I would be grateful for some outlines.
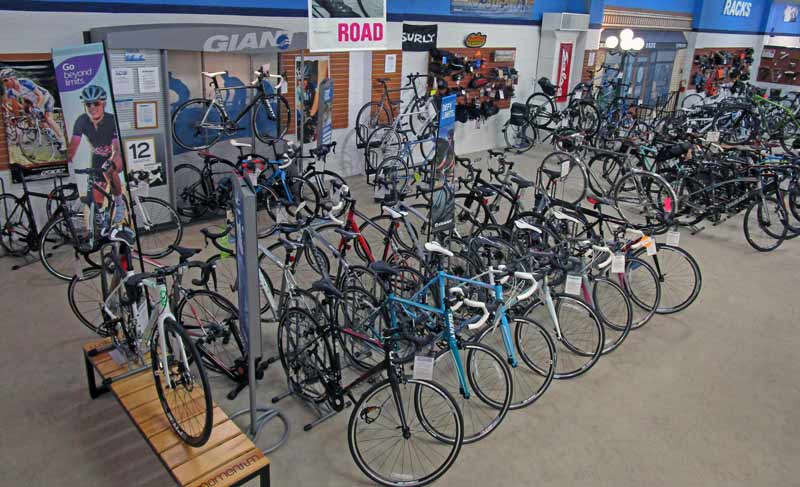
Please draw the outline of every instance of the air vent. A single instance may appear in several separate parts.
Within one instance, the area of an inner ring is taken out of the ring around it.
[[[585,14],[567,13],[544,13],[542,26],[543,30],[583,31],[587,31],[589,26],[589,15]]]

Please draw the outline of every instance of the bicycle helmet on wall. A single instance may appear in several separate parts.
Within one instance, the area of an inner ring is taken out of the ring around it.
[[[9,67],[3,67],[1,68],[0,69],[0,80],[8,79],[17,77],[15,70]]]
[[[85,103],[96,101],[105,101],[107,98],[107,94],[105,90],[101,87],[96,85],[91,85],[85,88],[84,88],[80,96],[81,100]]]

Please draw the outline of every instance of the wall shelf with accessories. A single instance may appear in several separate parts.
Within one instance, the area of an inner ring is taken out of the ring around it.
[[[762,82],[794,86],[800,86],[800,49],[775,46],[764,46],[757,77],[757,81]]]
[[[496,114],[502,109],[510,108],[512,98],[519,80],[515,67],[516,49],[512,48],[448,48],[434,49],[430,51],[428,64],[429,74],[435,76],[439,96],[455,93],[459,96],[457,105],[465,108],[457,108],[457,120],[463,123],[469,120],[486,119]]]
[[[749,81],[750,69],[753,62],[753,48],[721,48],[707,49],[696,49],[694,55],[689,81],[690,85],[698,92],[705,92],[710,96],[714,96],[720,85],[737,81]]]

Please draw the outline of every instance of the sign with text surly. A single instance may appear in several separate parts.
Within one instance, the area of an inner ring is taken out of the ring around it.
[[[309,50],[314,51],[341,51],[364,50],[379,50],[386,49],[386,0],[309,0]]]
[[[567,100],[569,89],[569,82],[572,59],[573,49],[572,43],[561,43],[559,50],[559,60],[557,78],[557,102],[563,102]]]

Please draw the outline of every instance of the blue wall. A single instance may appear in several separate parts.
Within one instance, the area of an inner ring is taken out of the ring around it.
[[[788,4],[781,2],[774,2],[771,7],[769,15],[767,19],[766,30],[769,34],[780,35],[800,35],[800,18],[795,18],[795,22],[784,22],[784,9],[789,5],[796,9],[800,9],[800,5],[796,4]]]

